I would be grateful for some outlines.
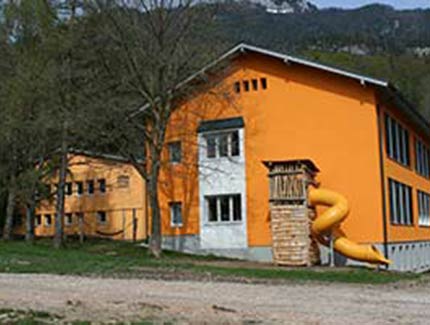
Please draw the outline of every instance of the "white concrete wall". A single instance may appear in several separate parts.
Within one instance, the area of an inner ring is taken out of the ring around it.
[[[208,159],[206,155],[206,143],[204,135],[210,134],[210,132],[199,134],[199,182],[200,222],[200,245],[201,249],[231,249],[244,248],[248,247],[247,240],[246,182],[245,163],[244,136],[244,129],[239,129],[240,156],[236,157],[224,157]],[[215,223],[209,223],[207,219],[208,213],[205,200],[205,196],[210,195],[222,195],[225,194],[241,194],[241,206],[242,221]],[[214,133],[220,132],[216,130]]]

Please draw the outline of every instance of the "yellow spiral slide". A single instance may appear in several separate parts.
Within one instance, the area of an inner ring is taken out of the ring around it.
[[[328,241],[325,236],[332,234],[334,250],[351,259],[376,264],[391,264],[390,260],[386,259],[378,249],[372,245],[360,245],[351,241],[344,237],[343,233],[339,229],[340,224],[345,220],[349,212],[349,208],[347,200],[341,195],[335,192],[323,189],[318,189],[310,188],[309,193],[310,205],[322,205],[330,207],[312,223],[312,231],[316,238],[324,245],[328,245]]]

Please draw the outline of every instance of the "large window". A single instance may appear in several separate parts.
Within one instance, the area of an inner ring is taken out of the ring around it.
[[[182,204],[179,202],[174,202],[170,203],[170,208],[171,222],[171,226],[175,227],[179,227],[182,226],[183,222],[182,217]]]
[[[417,139],[415,142],[416,160],[416,171],[421,175],[429,179],[430,175],[429,160],[429,148],[421,141]]]
[[[231,195],[207,196],[205,197],[207,212],[207,219],[209,223],[216,222],[229,222],[240,221],[242,220],[241,205],[241,194],[233,194]]]
[[[420,191],[418,191],[418,201],[419,221],[419,225],[422,226],[430,226],[430,195],[424,192]]]
[[[412,191],[411,187],[391,179],[389,181],[389,191],[390,211],[390,215],[391,223],[395,225],[413,225],[412,204]]]
[[[408,131],[404,128],[396,121],[392,118],[386,114],[385,119],[386,147],[387,153],[389,157],[406,166],[409,166],[410,162],[409,147],[409,135]]]
[[[229,157],[240,156],[239,131],[235,130],[235,131],[222,132],[209,134],[205,136],[207,152],[206,153],[207,158],[212,158]]]

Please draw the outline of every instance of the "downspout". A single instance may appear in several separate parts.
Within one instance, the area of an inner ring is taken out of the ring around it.
[[[380,173],[381,179],[382,207],[383,229],[383,246],[384,254],[385,258],[389,258],[388,245],[388,241],[387,218],[386,195],[385,177],[384,158],[384,137],[381,118],[381,112],[380,105],[378,104],[376,105],[377,117],[379,145]]]

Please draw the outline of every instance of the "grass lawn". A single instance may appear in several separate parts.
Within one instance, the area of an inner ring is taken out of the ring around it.
[[[357,283],[380,284],[395,282],[403,280],[418,280],[421,275],[395,273],[357,268],[349,268],[331,269],[322,267],[307,269],[295,269],[273,267],[211,257],[195,256],[170,252],[165,252],[160,260],[150,257],[146,249],[132,243],[117,242],[100,240],[91,240],[82,245],[74,241],[68,242],[65,248],[57,250],[53,248],[50,240],[39,240],[33,245],[29,245],[22,241],[0,242],[0,272],[17,273],[42,273],[115,277],[144,277],[150,274],[159,276],[164,275],[169,278],[234,280],[251,281],[272,281],[276,280],[338,282]]]

